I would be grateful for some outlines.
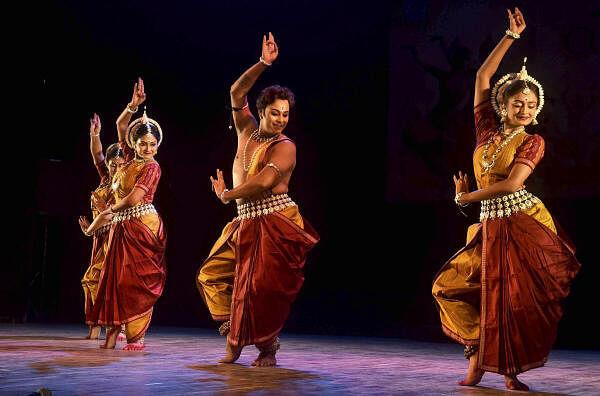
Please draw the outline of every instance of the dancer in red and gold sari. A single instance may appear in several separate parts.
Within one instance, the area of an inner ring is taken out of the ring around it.
[[[144,350],[144,336],[150,324],[154,304],[162,294],[166,276],[165,254],[166,236],[162,220],[152,204],[153,199],[161,174],[160,165],[153,159],[162,140],[162,132],[157,122],[144,115],[128,124],[131,117],[146,98],[143,82],[140,78],[135,85],[132,99],[117,121],[120,143],[126,162],[117,172],[113,180],[112,186],[115,203],[111,205],[97,217],[91,227],[98,227],[110,223],[109,245],[105,259],[93,312],[94,323],[107,326],[107,334],[104,348],[114,348],[119,326],[124,323],[127,340],[126,350]]]
[[[111,192],[111,181],[118,168],[123,162],[120,148],[116,143],[109,146],[106,151],[106,157],[104,156],[100,137],[101,123],[99,116],[95,113],[90,121],[90,149],[94,163],[100,178],[100,185],[91,193],[91,212],[94,219],[114,201]],[[85,216],[79,217],[79,223],[84,234],[93,237],[93,243],[90,264],[81,281],[84,292],[85,304],[85,320],[89,327],[88,339],[98,339],[101,328],[100,326],[93,326],[91,315],[97,292],[97,288],[108,244],[108,234],[109,226],[102,227],[92,234],[88,233],[89,222]]]
[[[254,345],[261,351],[252,366],[274,366],[279,345],[278,336],[288,316],[291,306],[304,282],[303,269],[307,252],[318,242],[318,235],[302,217],[297,206],[286,193],[296,161],[296,145],[282,133],[287,124],[290,110],[294,103],[293,93],[285,87],[272,86],[263,90],[256,102],[261,121],[259,125],[248,108],[247,97],[248,92],[259,76],[276,59],[278,52],[274,37],[269,32],[269,38],[264,37],[261,60],[248,69],[231,87],[232,111],[238,138],[238,148],[233,165],[234,189],[226,189],[222,172],[217,170],[216,179],[211,178],[215,193],[223,203],[237,200],[238,216],[226,226],[196,275],[198,288],[214,319],[222,322],[221,333],[227,336],[226,356],[220,362],[233,363],[238,359],[244,345]]]
[[[537,123],[536,118],[544,105],[543,87],[522,68],[521,72],[505,75],[490,91],[490,80],[508,49],[526,28],[523,14],[516,8],[514,12],[508,11],[510,28],[478,71],[475,89],[475,115],[476,145],[473,161],[478,190],[469,193],[467,176],[461,172],[454,178],[456,190],[455,202],[461,207],[477,201],[481,203],[480,222],[468,228],[467,244],[450,259],[437,274],[432,291],[440,314],[443,332],[465,346],[465,355],[469,360],[468,374],[460,385],[476,385],[486,371],[504,374],[507,389],[528,390],[528,386],[518,380],[517,374],[544,365],[555,339],[558,323],[562,315],[561,303],[569,294],[571,282],[581,267],[574,255],[574,249],[540,199],[526,190],[524,184],[544,155],[544,139],[539,135],[526,134],[525,127]],[[495,111],[502,120],[497,121]]]

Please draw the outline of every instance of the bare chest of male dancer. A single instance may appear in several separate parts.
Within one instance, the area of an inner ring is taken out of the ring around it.
[[[249,134],[238,134],[238,141],[236,153],[233,164],[232,170],[233,186],[234,188],[243,183],[248,179],[248,172],[246,169],[249,167],[256,150],[260,149],[261,143],[250,139]],[[241,202],[260,199],[273,195],[287,193],[288,191],[288,187],[291,177],[291,171],[287,174],[282,176],[280,181],[270,189],[256,196],[245,199],[240,199],[236,202]],[[260,153],[256,153],[257,157]]]

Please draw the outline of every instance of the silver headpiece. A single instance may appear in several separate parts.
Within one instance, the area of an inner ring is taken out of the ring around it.
[[[151,133],[152,129],[151,128],[152,125],[155,126],[159,134],[159,138],[157,142],[157,146],[161,146],[160,145],[163,139],[163,135],[162,130],[158,122],[148,117],[146,113],[146,107],[142,116],[142,117],[136,119],[130,123],[128,128],[126,141],[128,145],[132,148],[136,145],[133,136],[133,132],[140,128],[145,128],[147,131],[147,133]]]
[[[501,110],[501,98],[498,98],[499,91],[508,84],[516,80],[523,80],[525,84],[525,87],[522,92],[526,94],[530,93],[528,83],[534,84],[538,89],[539,93],[538,104],[533,120],[534,125],[538,124],[537,119],[538,114],[541,112],[544,104],[544,91],[540,83],[534,78],[528,74],[525,64],[527,60],[525,56],[521,71],[517,73],[510,73],[505,75],[497,81],[491,91],[491,101],[494,109],[498,116],[502,117]]]

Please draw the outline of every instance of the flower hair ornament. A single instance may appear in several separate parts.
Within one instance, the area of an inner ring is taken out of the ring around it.
[[[156,128],[159,134],[159,138],[157,142],[157,146],[161,146],[160,145],[163,139],[163,135],[162,130],[158,122],[148,117],[146,111],[145,107],[142,117],[138,118],[131,122],[128,128],[126,141],[129,147],[134,148],[135,144],[134,137],[133,139],[134,132],[141,128],[145,128],[148,134],[152,132],[152,125]]]
[[[495,111],[503,120],[506,116],[506,111],[501,103],[501,98],[498,97],[499,92],[509,84],[516,80],[520,80],[524,81],[525,88],[521,92],[526,95],[530,93],[531,91],[528,84],[534,84],[538,89],[539,93],[538,104],[532,123],[534,125],[538,125],[537,117],[544,105],[544,91],[540,83],[534,78],[528,74],[526,67],[527,58],[525,56],[523,63],[523,65],[520,72],[516,73],[510,73],[505,75],[497,81],[491,91],[491,98],[492,105]]]

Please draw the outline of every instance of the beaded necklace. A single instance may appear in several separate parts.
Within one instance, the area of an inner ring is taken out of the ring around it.
[[[244,171],[248,172],[251,166],[255,159],[257,153],[261,151],[259,150],[279,136],[277,135],[267,136],[260,134],[259,129],[256,129],[250,136],[247,140],[245,144],[243,155],[243,167]],[[247,161],[247,150],[250,140],[253,140],[261,144],[255,149],[251,157],[250,162]]]
[[[494,141],[494,136],[490,137],[484,146],[484,149],[482,155],[482,159],[481,163],[483,168],[483,173],[489,172],[494,166],[497,158],[499,154],[506,145],[518,134],[524,131],[525,127],[522,126],[517,128],[507,136],[504,139],[496,148],[492,156],[491,161],[488,160],[488,152],[490,144]],[[503,135],[503,124],[500,128],[501,135]]]

